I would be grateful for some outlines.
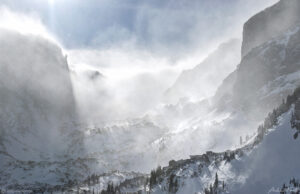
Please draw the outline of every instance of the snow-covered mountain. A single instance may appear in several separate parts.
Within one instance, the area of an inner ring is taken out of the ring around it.
[[[66,58],[58,46],[40,37],[4,30],[0,30],[0,106],[0,188],[15,189],[48,189],[49,192],[70,189],[72,193],[81,190],[106,190],[111,193],[114,188],[111,183],[119,185],[117,191],[123,192],[186,193],[203,193],[210,190],[235,193],[264,193],[285,183],[298,174],[297,169],[299,150],[297,135],[298,120],[299,89],[289,97],[300,84],[300,24],[293,13],[298,14],[299,0],[281,0],[275,5],[250,18],[245,24],[242,51],[242,58],[236,69],[226,72],[230,75],[217,75],[224,78],[213,97],[200,101],[179,100],[178,104],[170,104],[155,108],[146,115],[138,118],[106,123],[84,123],[80,115],[86,115],[92,106],[87,107],[85,113],[78,113],[76,99]],[[235,41],[222,46],[203,63],[210,70],[212,64],[234,67],[238,62],[236,57],[229,57],[236,48],[236,56],[240,55],[239,44]],[[183,73],[171,89],[175,91],[190,87],[194,89],[202,79],[202,67],[198,66],[194,69]],[[74,73],[72,78],[83,77],[82,88],[84,83],[101,82],[102,75],[98,72],[89,71],[79,75]],[[150,176],[145,174],[160,164],[166,166],[151,172]],[[281,26],[274,26],[282,16],[286,22]],[[220,58],[227,63],[218,64]],[[91,86],[85,91],[98,88]],[[83,95],[82,99],[90,97]]]
[[[256,127],[272,109],[282,103],[282,100],[292,93],[296,87],[300,85],[299,44],[300,37],[299,24],[295,23],[287,31],[277,37],[267,41],[261,45],[254,48],[245,56],[242,59],[236,70],[235,70],[224,79],[213,98],[199,102],[193,102],[181,100],[178,104],[165,106],[161,109],[155,112],[150,118],[157,125],[166,125],[170,129],[168,133],[159,139],[159,147],[163,147],[162,151],[167,153],[163,156],[170,154],[175,158],[186,157],[190,154],[195,154],[210,149],[217,151],[227,148],[232,148],[237,144],[239,136],[252,136]],[[201,147],[198,147],[199,142],[201,142]],[[178,144],[183,145],[178,148]],[[180,154],[181,153],[186,153],[186,155]]]
[[[285,32],[279,36],[268,41],[259,46],[254,48],[244,57],[236,70],[230,76],[219,89],[215,97],[220,107],[225,106],[231,106],[237,109],[245,109],[249,114],[259,112],[264,114],[277,105],[281,103],[282,99],[292,92],[299,83],[299,40],[300,38],[299,23],[293,25]],[[227,80],[233,80],[230,87]]]
[[[237,115],[242,115],[243,120],[249,123],[250,128],[244,130],[248,131],[256,125],[264,118],[266,114],[281,103],[300,83],[299,47],[300,33],[299,29],[300,23],[292,18],[287,17],[286,23],[290,23],[289,27],[283,25],[280,34],[273,34],[273,38],[266,37],[265,41],[254,47],[246,53],[244,53],[241,61],[236,70],[231,73],[223,82],[220,86],[212,100],[214,105],[219,112],[228,112],[229,109]],[[261,25],[260,21],[271,20],[269,15],[283,13],[292,13],[299,5],[298,1],[280,1],[275,5],[250,18],[244,25],[244,29],[243,48],[251,47],[257,37],[254,37],[252,41],[247,39],[249,39],[248,34],[253,31],[259,33],[257,29],[261,29]],[[268,30],[273,26],[267,26]],[[279,19],[274,16],[274,20]],[[286,2],[288,5],[284,6]]]

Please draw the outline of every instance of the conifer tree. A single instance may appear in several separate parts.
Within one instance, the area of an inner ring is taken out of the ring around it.
[[[215,177],[214,188],[218,188],[219,181],[218,178],[218,174],[216,172]]]

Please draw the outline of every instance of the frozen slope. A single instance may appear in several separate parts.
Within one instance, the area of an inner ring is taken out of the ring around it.
[[[299,139],[294,139],[293,137],[295,130],[291,128],[290,121],[291,111],[284,115],[280,120],[280,124],[271,131],[266,137],[261,144],[248,155],[232,163],[231,172],[236,172],[238,175],[246,177],[244,183],[240,185],[229,185],[230,190],[234,193],[266,193],[273,187],[279,187],[281,186],[293,177],[299,178],[300,150],[300,143]]]

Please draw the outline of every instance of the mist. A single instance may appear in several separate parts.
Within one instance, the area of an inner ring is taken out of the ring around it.
[[[83,49],[83,45],[71,47],[68,43],[63,52],[67,57],[77,109],[82,121],[90,125],[95,125],[129,119],[149,117],[149,115],[160,115],[167,105],[165,99],[166,92],[175,82],[177,78],[183,70],[191,69],[204,60],[217,49],[220,44],[232,38],[241,38],[242,22],[253,13],[272,2],[261,3],[249,3],[245,5],[246,13],[236,9],[242,4],[236,1],[232,16],[228,14],[223,7],[216,7],[227,15],[225,20],[217,15],[212,16],[215,21],[211,29],[206,28],[208,16],[204,17],[202,8],[198,10],[193,8],[189,14],[182,10],[199,4],[195,2],[185,3],[176,2],[168,4],[163,8],[159,8],[157,4],[151,5],[144,3],[140,4],[136,7],[129,7],[135,9],[136,16],[134,33],[121,26],[115,25],[109,27],[104,31],[100,31],[88,41],[92,42]],[[3,16],[1,24],[12,30],[36,36],[41,36],[63,47],[65,41],[55,35],[50,25],[50,32],[38,16],[38,12],[32,12],[30,21],[22,9],[20,13],[15,13],[4,7],[1,12]],[[164,123],[157,124],[167,126],[166,134],[177,130],[176,125],[181,125],[196,115],[202,117],[191,112],[187,118],[176,117],[176,121],[171,123],[165,119]],[[210,85],[207,89],[203,83],[200,90],[217,89],[224,77],[217,78],[216,85]],[[187,98],[191,97],[196,105],[200,101],[215,94],[211,92],[202,97],[186,96]],[[231,22],[232,26],[217,34],[224,22]],[[234,62],[225,68],[227,72],[232,72],[239,63]],[[190,26],[187,33],[180,32],[184,25]],[[203,138],[208,140],[212,136],[209,131]],[[180,97],[171,102],[175,105],[180,102]],[[214,68],[202,74],[213,74]],[[58,1],[54,6],[63,6],[64,2],[59,5]],[[233,51],[232,55],[241,55]],[[195,19],[200,22],[192,23]],[[143,27],[147,31],[142,33]],[[204,44],[203,40],[210,40]],[[62,8],[56,7],[57,11]],[[27,27],[24,31],[23,25]],[[153,122],[157,120],[150,118]],[[13,9],[17,9],[14,4]],[[148,26],[143,26],[147,22]],[[141,40],[144,36],[146,40]],[[161,20],[158,18],[166,18]],[[202,149],[205,150],[207,146]]]
[[[166,102],[165,93],[174,83],[182,71],[194,68],[198,64],[205,60],[206,56],[215,51],[218,46],[232,38],[241,38],[243,22],[253,14],[274,2],[275,1],[253,1],[249,2],[235,1],[228,7],[212,2],[183,1],[168,2],[162,3],[158,2],[120,3],[104,1],[99,5],[103,9],[119,10],[119,14],[105,16],[106,12],[100,13],[98,22],[91,20],[88,16],[81,12],[77,15],[73,14],[81,4],[77,1],[72,4],[68,1],[55,2],[54,4],[35,2],[18,4],[14,1],[4,1],[2,4],[17,12],[24,14],[30,14],[40,23],[44,22],[46,26],[41,30],[34,27],[34,34],[46,34],[45,28],[49,29],[50,34],[55,34],[55,38],[60,42],[68,58],[69,66],[73,73],[72,79],[79,106],[87,117],[89,110],[95,119],[106,120],[104,119],[115,120],[141,116],[152,109]],[[100,80],[89,82],[79,74],[80,69],[89,69],[97,71],[104,77]],[[213,91],[201,96],[187,96],[197,101],[212,96],[224,77],[214,81],[215,84],[199,90],[209,90]],[[72,28],[68,25],[73,17],[82,19],[77,21],[81,28]],[[94,12],[92,1],[84,5],[83,10]],[[230,67],[226,67],[227,72],[233,71],[238,64],[234,61]],[[115,23],[109,26],[103,18],[109,18]],[[214,13],[208,13],[204,10],[214,6]],[[176,97],[171,102],[176,104],[180,97]],[[71,15],[61,17],[66,10]],[[76,73],[77,78],[81,77],[81,81],[74,79]],[[54,22],[56,16],[62,18]],[[13,24],[15,22],[7,20],[7,23]],[[29,24],[24,26],[33,29]],[[62,34],[61,28],[67,31]],[[80,84],[86,86],[80,88]],[[91,99],[87,103],[86,98]],[[79,83],[84,80],[85,84]],[[187,13],[185,9],[191,10]],[[15,24],[16,28],[21,28]]]

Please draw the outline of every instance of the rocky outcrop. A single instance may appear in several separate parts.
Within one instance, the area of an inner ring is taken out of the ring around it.
[[[244,50],[244,55],[237,69],[225,79],[223,83],[219,88],[214,98],[219,109],[223,109],[223,107],[233,107],[237,110],[241,110],[250,115],[261,118],[274,107],[278,106],[285,97],[289,94],[300,84],[300,56],[300,23],[296,23],[295,15],[300,13],[294,13],[299,3],[292,0],[290,1],[281,1],[277,4],[256,15],[245,24],[244,33],[243,48],[248,47],[247,54]],[[282,26],[276,14],[284,14],[285,22],[289,27],[285,26],[279,30],[270,32],[269,35],[262,30],[262,21],[267,22],[266,27],[270,31],[272,25]],[[248,34],[253,34],[254,37],[259,38],[260,41],[252,40]],[[252,33],[246,28],[257,29]],[[270,16],[274,17],[274,20],[271,20]],[[268,18],[268,20],[258,18],[264,18]],[[289,14],[295,14],[292,16]],[[264,17],[264,15],[269,15]]]
[[[300,24],[297,24],[289,29],[280,36],[269,41],[256,48],[251,50],[243,59],[237,70],[237,76],[233,91],[233,101],[236,106],[244,105],[244,107],[248,112],[250,108],[257,108],[265,113],[275,107],[289,94],[297,87],[300,82],[300,74],[299,76],[300,67],[299,63],[300,57]]]
[[[244,24],[243,36],[242,51],[242,57],[246,56],[249,51],[254,48],[271,39],[283,33],[289,28],[296,23],[300,21],[300,0],[281,0],[273,6],[268,8],[252,17]]]

